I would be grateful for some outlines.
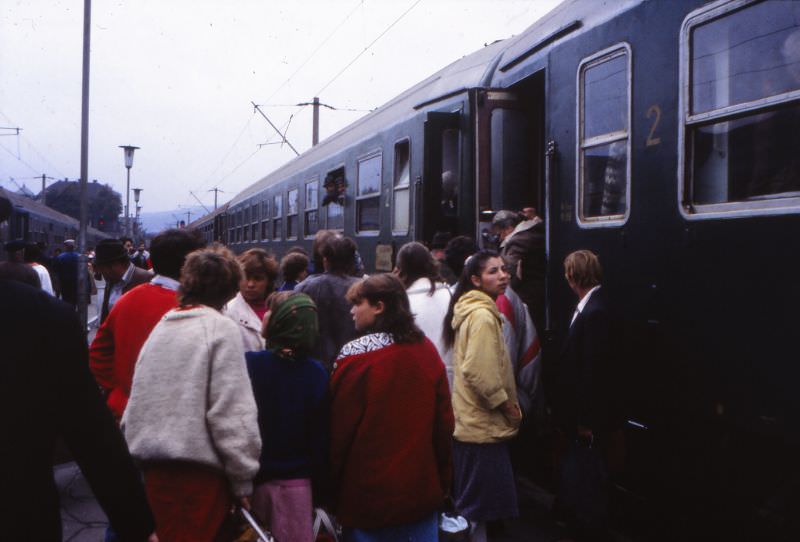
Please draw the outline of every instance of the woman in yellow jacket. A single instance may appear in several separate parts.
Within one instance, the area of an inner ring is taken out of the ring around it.
[[[509,274],[505,271],[503,261],[494,251],[480,251],[468,259],[457,284],[444,323],[443,337],[447,347],[453,349],[454,383],[452,393],[452,402],[456,420],[453,447],[454,481],[453,496],[456,509],[471,522],[473,542],[486,541],[486,522],[518,516],[517,498],[507,441],[517,433],[521,419],[513,372],[502,333],[502,318],[494,301],[508,286]]]

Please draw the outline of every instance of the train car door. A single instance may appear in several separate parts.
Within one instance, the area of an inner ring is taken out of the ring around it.
[[[11,224],[10,239],[12,240],[21,239],[27,241],[28,239],[28,233],[30,218],[28,212],[18,212],[13,215]]]
[[[477,157],[476,165],[477,179],[478,224],[476,234],[485,244],[492,245],[489,235],[492,218],[497,211],[504,209],[519,211],[525,208],[533,208],[540,217],[545,217],[544,192],[544,110],[543,73],[538,73],[510,89],[479,89],[475,91],[474,101],[476,105],[475,125]]]
[[[460,113],[442,112],[428,112],[424,128],[425,139],[424,144],[423,181],[416,191],[416,224],[417,240],[430,242],[436,232],[446,232],[453,236],[468,232],[463,231],[459,218],[463,189],[462,182]]]

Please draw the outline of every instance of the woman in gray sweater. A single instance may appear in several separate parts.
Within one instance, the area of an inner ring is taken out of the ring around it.
[[[148,498],[156,518],[157,534],[162,541],[212,541],[223,523],[227,511],[236,499],[248,508],[253,479],[258,469],[261,444],[255,403],[246,368],[241,338],[236,323],[220,313],[221,308],[238,290],[242,270],[229,250],[219,247],[190,253],[183,268],[179,297],[180,306],[167,313],[155,328],[142,348],[137,363],[130,399],[122,420],[123,430],[132,454],[142,464]]]

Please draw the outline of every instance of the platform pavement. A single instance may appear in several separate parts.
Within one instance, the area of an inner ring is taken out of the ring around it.
[[[103,542],[107,519],[92,493],[80,470],[74,462],[54,466],[54,473],[61,501],[61,512],[64,542]],[[561,540],[558,528],[549,516],[547,506],[550,496],[535,487],[522,481],[518,487],[521,517],[505,523],[503,532],[489,538],[491,542],[556,542]]]

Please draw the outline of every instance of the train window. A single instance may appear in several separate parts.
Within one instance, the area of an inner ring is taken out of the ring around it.
[[[319,183],[317,179],[306,183],[305,188],[305,207],[304,231],[306,236],[311,236],[315,235],[319,228],[318,202],[319,200]]]
[[[299,220],[298,214],[299,210],[299,189],[293,189],[288,191],[287,200],[287,239],[294,239],[298,238]]]
[[[251,241],[259,241],[258,233],[259,234],[258,222],[259,224],[259,205],[255,202],[251,207],[251,226],[250,224],[251,232]]]
[[[395,144],[394,150],[393,195],[393,207],[392,228],[395,233],[407,233],[409,229],[410,217],[410,145],[408,139]]]
[[[800,2],[747,2],[712,6],[696,11],[687,18],[683,29],[681,62],[681,108],[683,123],[679,173],[681,210],[686,218],[701,218],[794,212],[800,209],[800,135],[796,127],[800,124]]]
[[[281,218],[283,213],[282,204],[282,195],[278,194],[273,197],[273,231],[272,240],[280,240],[282,235],[282,220]]]
[[[447,129],[442,132],[442,163],[441,186],[441,210],[442,216],[455,220],[458,216],[458,205],[461,173],[460,172],[460,131],[457,129]]]
[[[360,232],[379,231],[379,202],[380,198],[382,158],[380,154],[359,160],[357,170],[356,205],[356,230]]]
[[[261,238],[264,242],[269,240],[269,213],[268,200],[261,201]]]
[[[629,129],[630,107],[630,48],[626,43],[602,51],[582,61],[579,68],[578,149],[576,204],[578,223],[584,227],[623,225],[629,213],[630,183],[630,144]]]

